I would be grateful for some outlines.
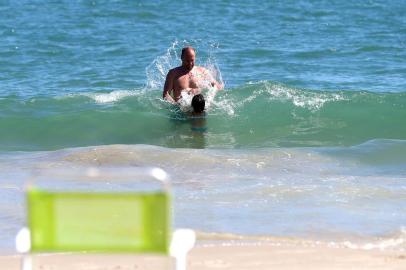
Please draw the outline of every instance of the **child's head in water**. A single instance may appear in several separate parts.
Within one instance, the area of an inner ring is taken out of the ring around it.
[[[199,113],[199,114],[204,112],[205,106],[205,100],[203,95],[202,94],[198,94],[193,97],[191,105],[192,105],[193,111],[195,113]]]

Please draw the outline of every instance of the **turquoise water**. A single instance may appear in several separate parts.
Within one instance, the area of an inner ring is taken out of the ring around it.
[[[286,236],[339,241],[360,241],[378,247],[388,239],[396,239],[387,248],[405,249],[406,239],[406,61],[406,6],[403,1],[363,1],[359,3],[336,1],[207,1],[194,3],[181,1],[19,1],[0,3],[0,167],[0,249],[11,250],[14,232],[24,223],[23,187],[32,169],[90,165],[95,166],[160,166],[172,174],[175,194],[175,226],[191,227],[201,231],[271,236]],[[179,64],[180,49],[187,44],[197,49],[197,64],[207,67],[217,78],[225,83],[225,90],[209,97],[206,120],[198,123],[160,99],[166,71]],[[205,132],[196,132],[195,124],[203,125]]]
[[[23,100],[15,96],[9,96],[0,101],[0,105],[3,109],[0,124],[2,131],[0,135],[0,149],[16,151],[39,150],[54,150],[62,148],[95,145],[120,144],[145,144],[183,148],[234,148],[348,146],[359,144],[374,139],[391,139],[406,140],[406,92],[390,93],[358,91],[329,91],[307,90],[292,88],[282,84],[265,81],[232,88],[217,94],[207,110],[206,131],[203,135],[193,131],[193,122],[189,120],[188,116],[160,99],[161,91],[155,90],[114,91],[109,93],[87,93],[55,97],[33,97]]]

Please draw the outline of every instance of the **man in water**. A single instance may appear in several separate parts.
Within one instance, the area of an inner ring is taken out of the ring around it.
[[[184,47],[181,54],[182,65],[172,69],[167,74],[165,83],[163,91],[163,98],[168,101],[172,103],[177,103],[181,97],[181,93],[184,91],[189,94],[193,95],[200,94],[202,89],[207,88],[214,87],[218,90],[223,89],[224,85],[216,81],[207,69],[203,67],[195,66],[195,50],[191,47]]]

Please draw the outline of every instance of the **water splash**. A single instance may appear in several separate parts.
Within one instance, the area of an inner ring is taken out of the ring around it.
[[[165,54],[155,58],[152,63],[148,65],[145,71],[147,79],[146,86],[147,89],[162,89],[164,84],[166,75],[169,70],[173,67],[179,65],[180,57],[178,56],[179,46],[180,48],[179,41],[175,40],[172,44],[167,50]]]
[[[210,73],[213,78],[222,83],[223,81],[219,66],[218,66],[216,58],[216,51],[219,47],[218,43],[204,41],[202,40],[185,40],[181,41],[175,40],[163,55],[157,56],[145,69],[147,79],[146,84],[146,89],[153,90],[162,89],[165,81],[166,75],[170,69],[180,65],[181,63],[180,53],[182,48],[189,46],[195,48],[197,55],[196,65],[205,67]]]

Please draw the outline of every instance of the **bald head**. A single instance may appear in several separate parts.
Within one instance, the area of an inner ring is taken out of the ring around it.
[[[192,47],[189,46],[187,47],[182,48],[181,55],[181,59],[185,54],[189,54],[191,53],[195,54],[195,49]]]
[[[195,52],[194,48],[190,47],[184,47],[181,54],[182,66],[188,70],[192,70],[194,66],[195,62]]]

